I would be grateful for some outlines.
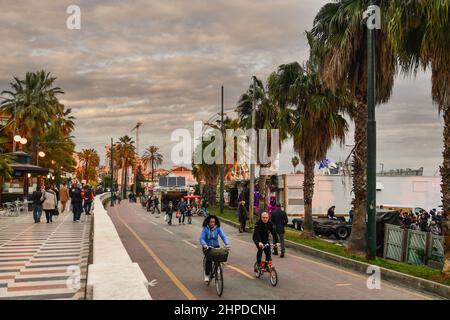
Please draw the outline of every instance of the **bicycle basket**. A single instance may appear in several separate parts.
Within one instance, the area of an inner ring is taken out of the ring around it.
[[[225,248],[212,248],[211,251],[211,256],[213,261],[216,262],[226,262],[228,257],[228,250]]]

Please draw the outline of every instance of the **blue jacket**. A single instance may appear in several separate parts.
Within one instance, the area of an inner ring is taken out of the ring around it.
[[[225,245],[229,245],[229,242],[225,234],[222,229],[223,228],[217,227],[216,227],[212,230],[207,226],[202,229],[202,232],[200,238],[200,243],[202,246],[207,245],[211,247],[218,247],[220,246],[219,241],[219,235]]]

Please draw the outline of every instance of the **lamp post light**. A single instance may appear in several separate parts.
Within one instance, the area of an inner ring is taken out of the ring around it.
[[[44,158],[46,156],[45,152],[41,151],[39,153],[38,151],[37,164],[38,166],[39,164],[39,158]]]

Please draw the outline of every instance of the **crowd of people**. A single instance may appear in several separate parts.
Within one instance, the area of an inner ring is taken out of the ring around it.
[[[95,196],[93,188],[88,185],[83,185],[76,182],[73,183],[71,189],[65,182],[58,188],[53,185],[47,185],[43,188],[42,186],[38,186],[31,196],[33,208],[33,217],[35,223],[40,223],[43,212],[44,212],[47,223],[53,223],[53,219],[59,216],[59,214],[69,210],[73,213],[73,222],[80,222],[82,212],[90,216],[93,208],[93,201]],[[66,207],[70,201],[70,208]]]
[[[412,212],[407,212],[400,209],[400,220],[403,227],[408,229],[417,230],[425,232],[430,232],[436,235],[442,235],[442,226],[443,218],[441,212],[434,209],[429,213],[422,209],[417,215]]]

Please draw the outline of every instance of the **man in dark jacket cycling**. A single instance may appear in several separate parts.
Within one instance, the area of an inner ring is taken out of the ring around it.
[[[277,247],[279,244],[279,238],[274,226],[270,220],[269,222],[269,215],[267,212],[263,212],[260,217],[260,220],[256,223],[253,235],[253,240],[258,250],[257,253],[257,261],[258,265],[261,265],[262,253],[265,252],[266,261],[271,261],[271,255],[270,246],[266,246],[269,242],[269,233],[271,233],[273,238],[273,242]]]

